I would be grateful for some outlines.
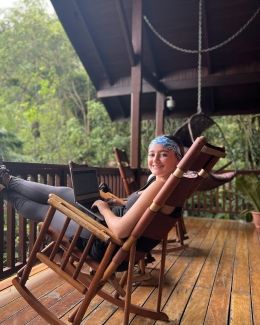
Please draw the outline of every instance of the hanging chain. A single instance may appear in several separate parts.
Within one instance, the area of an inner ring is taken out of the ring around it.
[[[211,47],[205,49],[201,49],[201,53],[209,52],[217,49],[227,44],[234,39],[244,31],[248,26],[255,18],[258,14],[260,10],[260,6],[259,6],[256,11],[249,19],[238,31],[222,42]],[[199,52],[199,50],[188,49],[177,46],[170,42],[161,35],[155,28],[146,16],[142,17],[146,23],[155,35],[164,43],[170,47],[176,50],[181,52],[194,54]]]
[[[199,6],[198,29],[198,85],[197,104],[197,112],[200,113],[201,113],[202,110],[201,105],[201,86],[202,88],[201,82],[202,56],[202,52],[201,54],[202,48],[202,0],[199,0]]]

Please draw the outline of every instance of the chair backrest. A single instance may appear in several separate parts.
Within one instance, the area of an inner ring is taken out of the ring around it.
[[[115,157],[123,183],[126,194],[128,196],[132,193],[138,189],[138,188],[135,175],[133,170],[131,169],[126,151],[114,147],[114,151]]]

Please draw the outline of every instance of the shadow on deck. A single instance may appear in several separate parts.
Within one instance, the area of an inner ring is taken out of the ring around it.
[[[194,218],[188,217],[185,221],[189,236],[187,249],[167,254],[165,282],[163,294],[163,311],[168,314],[172,324],[192,324],[196,325],[205,324],[260,324],[260,244],[259,246],[260,236],[251,224],[234,221]],[[41,297],[41,301],[54,311],[62,320],[66,321],[68,315],[72,313],[80,298],[80,294],[66,283],[50,270],[39,266],[35,267],[35,273],[28,282],[32,291],[36,296]],[[19,295],[15,288],[9,284],[12,282],[8,279],[0,282],[0,324],[47,324]],[[95,297],[92,301],[82,324],[119,324],[122,320],[122,312],[99,297]],[[155,287],[148,283],[144,286],[135,286],[132,298],[136,303],[147,305],[147,307],[155,305]],[[154,324],[152,320],[136,317],[131,314],[131,324]],[[157,261],[153,263],[148,271],[156,278],[159,255],[155,255]],[[156,322],[156,324],[164,324],[164,322]]]

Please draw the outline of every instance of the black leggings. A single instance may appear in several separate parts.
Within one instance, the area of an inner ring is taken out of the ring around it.
[[[57,186],[52,186],[48,185],[25,180],[17,177],[12,177],[8,185],[8,189],[4,191],[5,193],[5,198],[10,201],[19,214],[26,218],[39,222],[43,221],[49,207],[48,202],[49,194],[53,193],[56,194],[67,201],[73,203],[74,200],[73,189],[69,187]],[[60,231],[65,218],[64,214],[56,210],[51,226],[55,231]],[[74,234],[77,227],[76,223],[73,221],[71,221],[68,227],[66,232],[66,236],[70,237]],[[85,238],[89,238],[89,232],[86,230],[82,230],[81,237]]]

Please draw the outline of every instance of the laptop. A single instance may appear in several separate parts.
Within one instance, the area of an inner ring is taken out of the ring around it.
[[[97,174],[95,169],[91,169],[87,167],[78,166],[71,162],[70,161],[69,166],[70,172],[74,195],[74,200],[75,204],[78,208],[92,217],[92,218],[97,219],[104,221],[104,217],[95,208],[91,209],[92,204],[97,200],[101,199],[99,191],[99,186],[98,181]]]

